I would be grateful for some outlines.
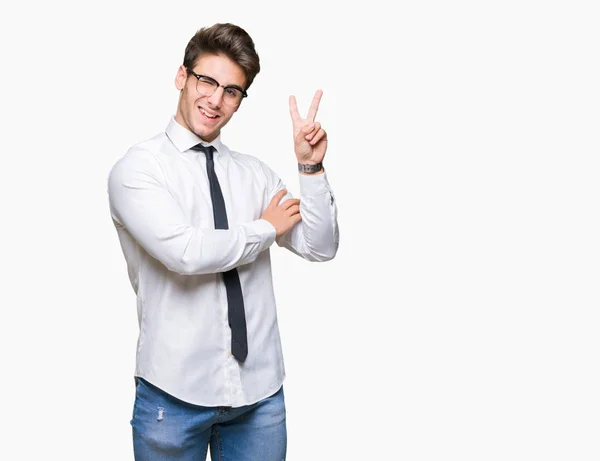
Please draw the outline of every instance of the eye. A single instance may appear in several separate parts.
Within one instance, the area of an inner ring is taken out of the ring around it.
[[[203,85],[210,86],[217,86],[215,81],[209,78],[202,76],[201,75],[198,79],[198,82]]]
[[[230,87],[226,87],[225,89],[225,93],[229,96],[236,98],[241,94],[239,90],[235,88]]]

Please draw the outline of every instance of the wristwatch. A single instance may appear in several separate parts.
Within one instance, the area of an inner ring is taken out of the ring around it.
[[[298,171],[300,172],[312,174],[321,171],[323,168],[323,164],[320,162],[316,164],[304,164],[298,163]]]

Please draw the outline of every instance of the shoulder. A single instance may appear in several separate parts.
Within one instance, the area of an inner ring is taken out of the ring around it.
[[[141,141],[133,145],[119,158],[115,162],[112,166],[109,172],[109,182],[126,178],[141,172],[147,172],[155,175],[160,173],[162,169],[161,166],[160,158],[164,153],[163,144],[167,140],[163,132],[149,139]]]

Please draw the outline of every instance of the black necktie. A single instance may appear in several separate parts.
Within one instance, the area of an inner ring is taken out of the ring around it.
[[[233,355],[239,362],[244,362],[248,353],[246,324],[243,297],[242,291],[237,269],[235,268],[222,273],[226,289],[228,302],[228,320],[232,335],[231,346]],[[213,152],[216,149],[212,146],[205,146],[199,144],[191,148],[194,150],[204,152],[206,156],[206,164],[210,187],[211,198],[212,200],[215,229],[228,229],[228,222],[225,204],[219,182],[214,169]]]

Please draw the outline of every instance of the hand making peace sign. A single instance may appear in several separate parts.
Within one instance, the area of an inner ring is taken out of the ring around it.
[[[315,121],[316,114],[318,109],[319,103],[323,93],[322,90],[317,90],[313,99],[306,119],[302,119],[299,113],[295,96],[289,96],[289,102],[290,112],[293,124],[294,140],[294,147],[298,162],[305,164],[317,164],[323,160],[327,147],[327,134],[321,127],[320,123]]]

